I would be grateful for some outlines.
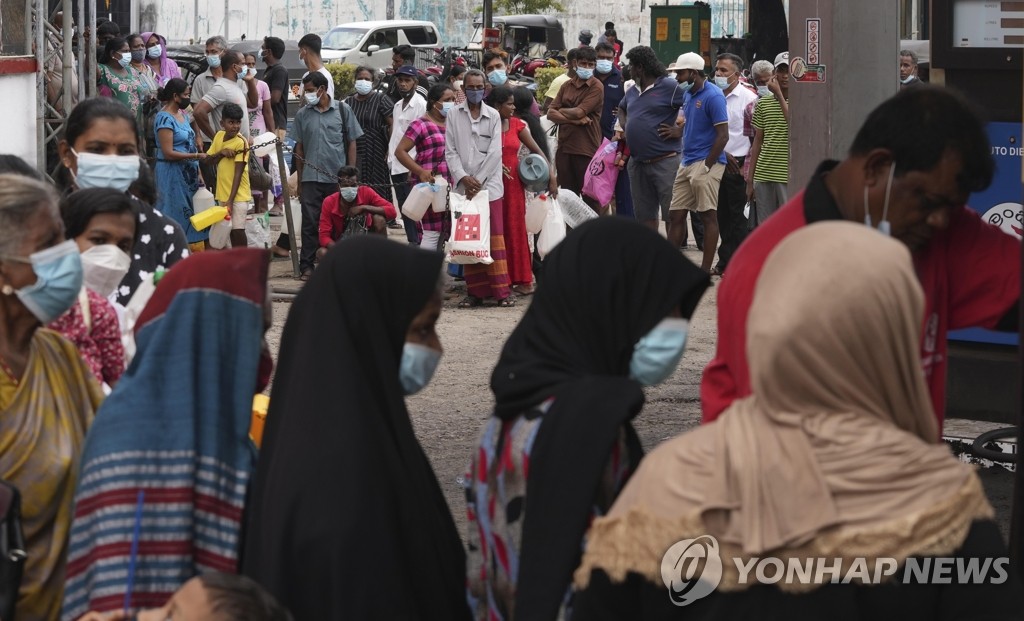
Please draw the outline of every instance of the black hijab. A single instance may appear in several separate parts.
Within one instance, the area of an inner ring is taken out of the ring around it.
[[[620,427],[624,425],[636,457],[641,448],[629,422],[641,409],[644,399],[640,384],[628,378],[634,344],[676,308],[689,319],[709,284],[709,278],[656,233],[643,226],[620,218],[597,218],[572,231],[545,261],[545,277],[524,317],[507,342],[490,381],[496,400],[496,415],[507,420],[524,413],[553,395],[556,399],[539,428],[531,454],[527,486],[527,500],[515,608],[515,621],[554,619],[580,556],[580,548],[599,481]]]
[[[298,621],[368,619],[470,619],[465,593],[465,558],[462,544],[434,473],[415,436],[399,380],[400,360],[408,326],[438,288],[442,256],[367,235],[344,241],[329,253],[292,306],[283,334],[278,370],[248,510],[242,572],[258,581],[292,611]]]

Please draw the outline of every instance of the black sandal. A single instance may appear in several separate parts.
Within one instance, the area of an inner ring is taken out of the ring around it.
[[[480,298],[471,295],[467,295],[463,300],[458,303],[458,308],[473,308],[478,307],[483,305],[483,300]]]
[[[497,307],[504,308],[510,308],[516,306],[516,300],[511,296],[502,299],[497,302]]]

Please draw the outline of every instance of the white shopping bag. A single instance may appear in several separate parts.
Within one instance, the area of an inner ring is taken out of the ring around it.
[[[566,237],[565,224],[558,200],[551,200],[549,206],[544,224],[537,240],[537,250],[542,260]]]
[[[580,196],[570,190],[566,190],[559,188],[558,202],[565,224],[575,229],[587,221],[598,217],[597,213],[588,205],[584,202]]]
[[[231,245],[230,241],[231,223],[229,220],[222,220],[209,227],[209,239],[210,247],[217,250],[228,249]]]
[[[417,222],[421,221],[427,210],[432,205],[437,189],[436,185],[421,182],[415,185],[402,205],[402,214],[406,217]]]
[[[451,221],[452,227],[451,237],[446,246],[449,264],[489,264],[493,263],[490,251],[490,213],[488,192],[482,189],[471,201],[463,195],[452,192],[450,196]]]
[[[435,176],[434,183],[437,189],[434,194],[432,204],[432,210],[437,213],[444,213],[448,208],[448,200],[449,184],[442,176]]]
[[[551,200],[547,193],[543,192],[539,193],[530,191],[526,191],[526,211],[525,216],[526,228],[527,234],[537,234],[542,230]]]

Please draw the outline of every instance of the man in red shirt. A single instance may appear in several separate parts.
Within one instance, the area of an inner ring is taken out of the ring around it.
[[[1016,332],[1020,285],[1020,241],[985,222],[965,204],[970,194],[989,187],[995,170],[984,126],[972,107],[960,96],[943,88],[925,86],[904,91],[875,108],[857,134],[846,160],[822,162],[807,187],[750,234],[730,263],[728,278],[722,280],[718,295],[718,340],[716,354],[704,372],[701,388],[703,422],[713,421],[735,400],[752,394],[746,354],[746,330],[747,316],[762,265],[775,246],[794,230],[820,221],[842,219],[864,223],[905,243],[912,250],[915,267],[925,294],[926,308],[922,322],[921,359],[940,427],[944,414],[948,331],[972,326]],[[836,274],[835,287],[844,287],[842,274]]]
[[[318,260],[322,258],[333,244],[344,236],[368,232],[387,235],[387,222],[397,218],[397,211],[391,203],[381,197],[370,186],[360,186],[358,182],[358,170],[351,166],[345,166],[338,170],[339,184],[339,191],[328,196],[323,200],[319,226],[319,239],[320,247],[317,251]]]

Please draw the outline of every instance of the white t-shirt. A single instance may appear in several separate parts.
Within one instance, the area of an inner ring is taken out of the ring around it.
[[[388,159],[391,169],[391,174],[397,175],[409,172],[405,167],[400,164],[394,154],[401,140],[413,121],[420,118],[426,114],[426,100],[417,93],[412,96],[407,106],[404,100],[400,100],[394,105],[392,131],[388,151]],[[415,159],[416,153],[415,148],[410,151],[410,157]]]
[[[334,98],[334,84],[333,77],[329,71],[325,67],[321,67],[318,71],[324,75],[327,79],[328,85],[328,92],[332,101]],[[307,72],[303,74],[303,79],[309,74],[308,70]],[[302,97],[302,90],[304,89],[300,89],[300,97]]]

